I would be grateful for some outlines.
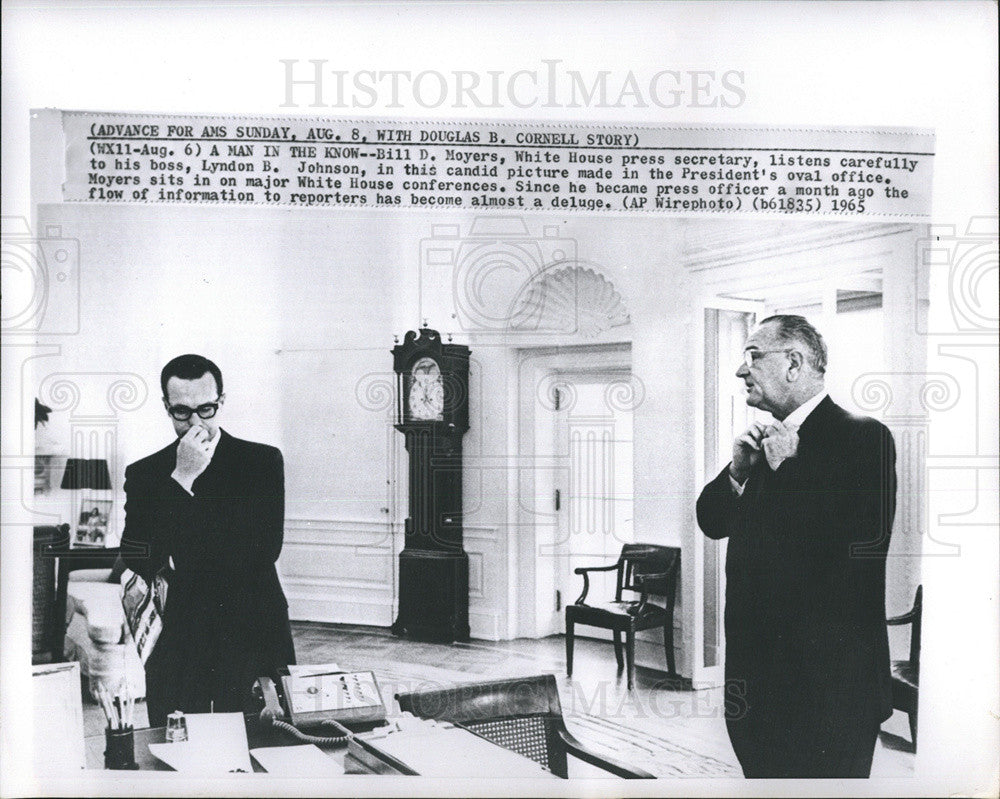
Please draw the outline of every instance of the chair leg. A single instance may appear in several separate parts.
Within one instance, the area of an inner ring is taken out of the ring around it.
[[[626,631],[626,650],[627,674],[627,688],[630,692],[633,688],[634,676],[634,653],[635,635],[634,630],[630,629]]]
[[[667,666],[668,666],[668,673],[671,677],[676,675],[674,646],[673,639],[673,627],[672,620],[668,620],[664,627],[664,643]]]
[[[911,740],[915,751],[916,751],[917,739],[917,712],[915,711],[908,714],[909,725],[911,734]]]
[[[618,670],[619,674],[624,669],[624,665],[622,649],[622,645],[621,632],[616,629],[613,633],[614,647]]]
[[[567,672],[568,677],[572,677],[573,663],[574,635],[574,621],[566,619],[566,650]]]

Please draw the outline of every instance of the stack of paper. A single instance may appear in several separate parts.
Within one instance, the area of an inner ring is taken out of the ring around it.
[[[157,744],[149,744],[150,753],[177,771],[202,775],[213,775],[235,773],[249,773],[253,771],[249,756],[244,719],[242,713],[199,714],[186,714],[188,741]]]

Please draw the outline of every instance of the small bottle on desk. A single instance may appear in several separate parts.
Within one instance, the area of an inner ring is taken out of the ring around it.
[[[176,711],[168,715],[166,731],[165,737],[167,742],[180,742],[188,740],[188,735],[185,716],[183,712]]]

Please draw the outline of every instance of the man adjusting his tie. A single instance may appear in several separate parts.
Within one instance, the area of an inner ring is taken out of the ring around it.
[[[895,508],[895,450],[890,430],[872,418],[853,416],[830,400],[823,385],[828,351],[820,333],[802,316],[778,315],[764,319],[748,337],[736,376],[745,382],[747,404],[772,414],[772,423],[755,422],[733,442],[732,462],[702,491],[697,503],[698,524],[710,539],[728,538],[725,615],[727,684],[746,701],[726,704],[729,737],[746,777],[869,777],[879,725],[891,714],[889,653],[885,621],[885,567]]]

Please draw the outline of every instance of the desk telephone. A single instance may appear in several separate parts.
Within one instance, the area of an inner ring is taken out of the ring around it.
[[[320,674],[279,674],[280,687],[269,677],[263,676],[257,679],[264,705],[260,720],[286,730],[301,740],[316,743],[343,743],[353,737],[353,732],[370,729],[386,723],[386,713],[374,672],[328,672]],[[335,729],[339,734],[331,736],[324,736],[302,732],[306,730],[318,731],[325,727]]]

